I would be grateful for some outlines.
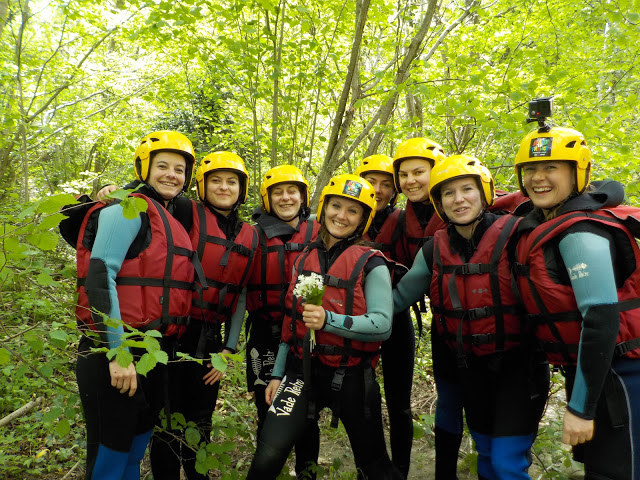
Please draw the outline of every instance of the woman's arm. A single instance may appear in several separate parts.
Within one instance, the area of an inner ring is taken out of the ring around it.
[[[433,248],[433,241],[429,240],[423,247],[417,255],[411,268],[402,278],[393,290],[394,312],[400,312],[405,310],[410,306],[422,299],[424,295],[428,295],[431,283],[432,273],[428,264],[426,257],[427,252],[431,252]]]
[[[138,215],[133,219],[127,219],[123,216],[121,204],[117,204],[106,208],[100,213],[95,241],[92,249],[86,283],[87,294],[91,307],[115,319],[121,319],[119,303],[116,287],[116,277],[125,259],[128,250],[138,234],[141,227],[141,220]],[[110,348],[117,348],[122,342],[121,338],[123,331],[122,325],[116,328],[104,325],[101,316],[94,313],[93,317],[103,341],[107,342]]]
[[[309,328],[320,329],[343,337],[366,342],[375,342],[385,340],[390,337],[393,313],[393,307],[391,293],[391,283],[389,271],[386,265],[379,265],[369,272],[364,283],[364,292],[367,309],[366,314],[355,316],[338,314],[330,311],[325,311],[324,307],[305,304],[303,314],[303,319]]]
[[[247,290],[245,286],[239,296],[236,308],[231,317],[227,340],[225,345],[225,349],[232,353],[236,351],[241,329],[244,319],[246,308],[246,298]]]
[[[579,346],[575,380],[565,419],[563,441],[573,445],[584,442],[592,436],[595,411],[606,377],[609,372],[614,352],[619,325],[619,314],[617,310],[617,292],[609,242],[607,238],[591,232],[575,232],[567,235],[559,242],[559,250],[570,277],[576,302],[583,318]]]
[[[138,234],[141,227],[141,220],[139,216],[132,219],[127,219],[123,216],[121,204],[117,204],[103,210],[99,217],[95,241],[92,250],[88,272],[85,286],[91,307],[107,315],[112,318],[121,319],[118,296],[116,288],[116,278],[129,249]],[[135,366],[132,362],[126,367],[120,366],[114,358],[109,364],[111,385],[123,394],[127,393],[130,397],[134,395],[137,389],[137,378]],[[113,327],[104,325],[100,315],[94,313],[93,317],[103,341],[107,342],[110,348],[115,348],[121,345],[124,331],[123,326]]]

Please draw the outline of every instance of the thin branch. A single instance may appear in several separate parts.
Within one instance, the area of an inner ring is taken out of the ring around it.
[[[37,143],[29,147],[29,151],[38,147],[61,131],[76,125],[84,120],[88,119],[113,107],[122,101],[135,95],[146,88],[150,85],[164,78],[173,72],[175,69],[171,69],[164,74],[151,80],[136,90],[127,95],[121,97],[107,105],[97,110],[82,117],[75,119],[71,122],[59,127],[50,134]],[[39,136],[37,132],[34,136],[35,137]]]
[[[0,419],[0,428],[8,424],[14,420],[26,414],[43,403],[44,400],[43,397],[39,397],[32,401],[31,401],[13,412]]]

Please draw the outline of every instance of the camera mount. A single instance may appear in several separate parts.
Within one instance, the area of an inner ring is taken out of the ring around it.
[[[537,121],[539,127],[538,131],[541,133],[550,131],[551,126],[546,123],[546,119],[552,116],[554,111],[553,100],[553,96],[548,97],[541,97],[533,99],[529,102],[529,118],[527,119],[527,123]]]

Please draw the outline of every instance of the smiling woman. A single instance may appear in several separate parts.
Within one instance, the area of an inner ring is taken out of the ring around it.
[[[247,479],[252,480],[269,480],[277,477],[292,447],[302,440],[308,443],[307,432],[318,427],[317,414],[326,407],[332,408],[335,427],[339,417],[347,431],[353,450],[356,465],[366,478],[392,480],[403,478],[391,463],[386,450],[382,425],[380,390],[374,376],[381,343],[391,334],[392,313],[390,300],[391,286],[389,264],[380,252],[358,243],[371,224],[376,208],[375,189],[360,176],[346,174],[333,177],[322,191],[317,216],[322,227],[317,240],[306,247],[295,259],[293,276],[286,295],[282,338],[270,382],[265,391],[266,402],[271,407],[267,413]],[[312,305],[296,295],[298,277],[316,273],[325,282],[321,305]],[[297,462],[296,469],[300,478],[315,478],[314,468],[300,473]],[[310,344],[311,330],[315,331],[316,345]]]
[[[184,157],[176,152],[166,151],[161,151],[154,156],[151,162],[151,166],[147,183],[150,186],[165,200],[165,204],[176,196],[182,191],[186,175],[186,163]]]
[[[516,252],[517,262],[516,279],[538,341],[543,345],[549,362],[561,366],[566,379],[568,405],[564,414],[562,441],[573,446],[576,459],[584,462],[586,478],[638,479],[640,470],[640,312],[635,303],[640,296],[640,253],[636,239],[626,225],[635,225],[640,219],[640,209],[619,205],[624,196],[622,185],[614,181],[590,183],[591,151],[583,135],[574,129],[541,125],[523,139],[516,157],[516,171],[521,191],[530,198],[532,207],[523,220]]]
[[[147,394],[152,391],[164,391],[164,379],[154,371],[147,376],[137,376],[136,363],[144,352],[135,347],[123,347],[125,329],[134,328],[140,330],[158,329],[165,335],[164,341],[169,342],[182,332],[177,324],[189,317],[192,296],[191,287],[194,276],[192,244],[184,228],[170,213],[180,195],[190,184],[195,159],[191,142],[181,133],[170,131],[158,131],[145,136],[136,149],[134,162],[137,180],[132,186],[135,191],[132,195],[147,202],[147,211],[131,219],[124,218],[122,204],[115,203],[107,207],[98,203],[87,212],[77,233],[78,303],[76,314],[83,335],[79,343],[76,376],[87,427],[87,478],[105,478],[122,479],[139,478],[140,463],[152,432],[159,409]],[[122,366],[121,353],[111,361],[97,346],[132,353],[133,362]],[[118,326],[103,322],[103,315],[122,321]]]
[[[479,478],[528,479],[527,469],[530,465],[530,451],[546,399],[549,373],[546,365],[538,361],[524,330],[525,321],[517,307],[517,299],[511,287],[511,269],[506,247],[508,240],[514,235],[519,219],[510,215],[499,216],[486,211],[494,202],[494,184],[489,171],[476,158],[465,155],[454,155],[437,163],[431,171],[430,190],[431,200],[439,217],[448,224],[447,228],[436,232],[418,254],[411,269],[402,279],[394,292],[394,310],[401,311],[425,294],[429,295],[433,316],[432,346],[437,394],[436,441],[448,448],[436,449],[436,478],[454,478],[459,439],[462,432],[462,407],[478,453],[477,466]]]

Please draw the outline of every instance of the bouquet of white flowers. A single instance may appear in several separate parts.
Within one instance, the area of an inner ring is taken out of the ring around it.
[[[311,273],[308,275],[302,275],[298,276],[295,288],[294,287],[293,294],[300,298],[304,298],[306,302],[312,305],[322,305],[322,301],[325,289],[322,275],[315,273]],[[311,329],[310,332],[310,342],[311,350],[313,350],[315,343],[315,330]]]

